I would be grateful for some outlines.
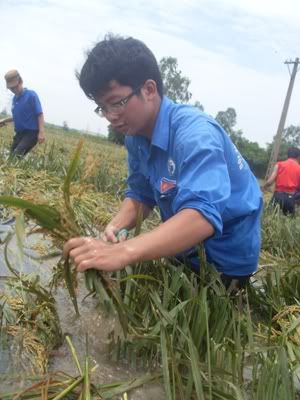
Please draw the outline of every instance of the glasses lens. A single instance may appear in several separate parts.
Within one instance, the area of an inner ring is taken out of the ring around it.
[[[112,114],[117,115],[121,113],[122,113],[124,107],[133,96],[137,94],[140,90],[142,86],[140,86],[133,90],[130,94],[119,101],[117,103],[104,106],[101,107],[99,106],[94,110],[99,116],[104,117],[109,113]]]
[[[103,109],[99,106],[97,106],[94,110],[94,111],[98,116],[102,117],[103,115]]]

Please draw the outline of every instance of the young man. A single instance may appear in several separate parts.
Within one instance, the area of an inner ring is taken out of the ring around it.
[[[109,271],[119,270],[134,262],[172,256],[179,256],[189,260],[192,268],[199,271],[199,263],[194,246],[203,241],[208,261],[214,264],[226,283],[235,278],[244,283],[257,267],[260,245],[260,215],[262,204],[261,194],[258,185],[247,164],[222,128],[211,118],[194,107],[176,104],[163,95],[162,79],[155,57],[145,44],[135,39],[109,36],[96,45],[89,54],[79,76],[80,85],[87,96],[98,104],[96,111],[106,117],[113,127],[125,135],[125,142],[128,152],[128,188],[120,210],[105,229],[104,240],[90,238],[73,238],[66,243],[64,252],[72,257],[80,272],[90,268]],[[139,207],[142,207],[144,219],[148,216],[154,206],[159,206],[163,223],[151,231],[134,238],[117,243],[117,234],[122,228],[131,229],[136,225]]]
[[[288,150],[288,160],[277,162],[272,173],[263,186],[263,190],[265,190],[275,182],[275,190],[271,202],[274,206],[278,204],[284,215],[293,215],[295,212],[295,202],[297,199],[300,188],[300,167],[299,163],[300,159],[300,149],[291,146]]]
[[[10,70],[5,75],[6,85],[14,94],[12,105],[12,112],[15,131],[15,134],[11,148],[11,153],[16,156],[21,157],[28,153],[38,142],[42,144],[45,140],[44,127],[44,120],[43,113],[39,98],[36,93],[23,87],[23,81],[18,71],[16,70]]]

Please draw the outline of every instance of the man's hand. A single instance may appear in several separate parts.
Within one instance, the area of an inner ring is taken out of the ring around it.
[[[119,230],[117,227],[111,224],[108,224],[105,229],[102,235],[102,239],[106,242],[117,243],[118,241],[117,235]]]
[[[38,143],[41,144],[45,142],[45,134],[43,130],[40,130],[38,134]]]
[[[84,271],[92,268],[107,271],[116,271],[122,269],[131,261],[128,259],[126,249],[114,244],[110,244],[100,239],[96,239],[89,237],[80,237],[71,239],[64,245],[64,255],[72,258],[77,268],[77,271]]]
[[[262,186],[261,184],[261,188],[262,192],[265,192],[267,190],[268,186],[268,184],[267,186],[265,182]]]
[[[127,240],[128,234],[128,233],[127,229],[123,228],[119,230],[117,227],[112,224],[108,224],[103,233],[102,236],[103,241],[108,242],[115,243],[122,242],[126,240]]]

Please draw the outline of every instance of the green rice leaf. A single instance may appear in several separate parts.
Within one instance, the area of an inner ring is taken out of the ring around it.
[[[68,256],[66,259],[61,259],[61,262],[63,262],[64,277],[65,279],[66,285],[70,295],[70,297],[74,307],[76,315],[78,316],[80,315],[75,290],[73,277],[72,275],[70,261]]]
[[[75,152],[68,169],[66,176],[64,180],[63,191],[65,203],[66,208],[69,214],[69,216],[72,222],[75,223],[75,215],[70,202],[70,188],[71,182],[76,172],[79,163],[81,150],[84,142],[82,138],[78,144],[75,150]]]
[[[19,198],[11,196],[0,196],[0,204],[8,207],[17,208],[25,210],[25,214],[32,218],[41,226],[51,231],[61,228],[61,217],[58,211],[54,208],[44,204],[35,204],[26,200]]]
[[[191,366],[192,374],[196,392],[197,398],[199,400],[205,400],[205,398],[203,388],[202,379],[200,371],[200,362],[198,352],[192,340],[191,335],[188,339],[189,354],[191,362]]]
[[[173,400],[172,389],[172,384],[170,378],[169,364],[168,349],[166,333],[166,331],[162,324],[161,328],[160,337],[161,350],[162,364],[163,375],[166,398],[168,400]]]

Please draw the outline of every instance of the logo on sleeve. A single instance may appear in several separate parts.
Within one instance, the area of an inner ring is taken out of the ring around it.
[[[244,160],[242,156],[234,144],[234,149],[236,153],[237,157],[237,161],[239,169],[242,170],[244,167]]]
[[[162,178],[160,184],[160,191],[161,193],[165,193],[171,189],[176,187],[176,180],[171,180],[166,178]]]

